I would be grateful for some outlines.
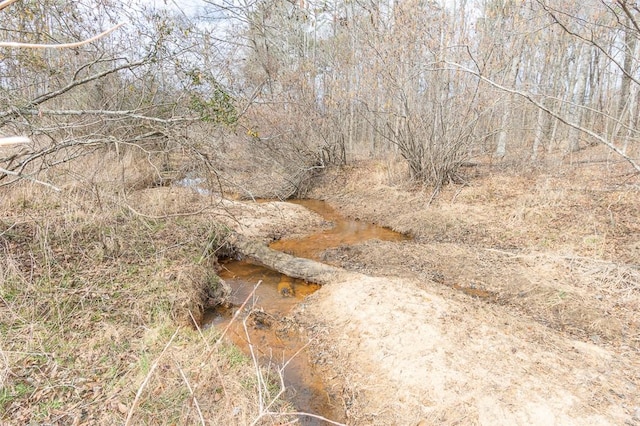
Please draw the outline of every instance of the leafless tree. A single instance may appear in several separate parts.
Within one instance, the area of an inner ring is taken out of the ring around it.
[[[212,38],[193,23],[169,11],[159,11],[101,2],[63,4],[47,0],[36,2],[11,2],[11,14],[2,9],[3,25],[0,31],[0,50],[4,56],[0,81],[0,99],[5,107],[0,113],[0,129],[4,134],[28,137],[31,142],[0,157],[0,185],[7,185],[25,178],[42,182],[38,177],[41,171],[98,150],[123,150],[133,147],[154,160],[154,167],[161,168],[172,150],[202,158],[202,141],[188,140],[189,129],[196,125],[212,126],[231,125],[237,119],[233,98],[216,77],[214,68],[204,68],[205,58],[211,58]],[[115,19],[130,22],[124,28]],[[3,9],[9,6],[10,2],[2,2]],[[157,179],[163,179],[159,169]],[[100,33],[99,27],[108,28]]]

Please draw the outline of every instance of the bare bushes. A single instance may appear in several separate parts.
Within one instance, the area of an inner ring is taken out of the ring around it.
[[[402,156],[408,163],[412,179],[433,185],[438,189],[444,184],[460,181],[459,171],[462,164],[468,160],[469,151],[474,139],[474,130],[477,124],[477,116],[471,111],[452,105],[455,101],[450,99],[442,103],[428,102],[427,106],[431,107],[430,113],[422,112],[413,113],[409,112],[404,116],[398,118],[393,122],[387,122],[388,137],[398,148]]]
[[[254,106],[247,120],[247,129],[245,137],[246,149],[251,159],[252,179],[261,179],[263,182],[253,182],[250,186],[259,188],[258,192],[268,196],[283,199],[294,197],[303,197],[308,191],[316,174],[327,166],[335,164],[345,164],[346,154],[339,138],[335,138],[325,120],[312,108],[305,108],[304,105],[279,104],[266,106]]]
[[[202,63],[208,63],[207,69],[215,68],[208,60],[214,42],[209,35],[198,30],[196,26],[167,11],[163,12],[98,2],[61,9],[52,4],[42,5],[34,9],[24,4],[28,12],[2,15],[7,21],[0,38],[39,43],[49,33],[74,39],[89,30],[84,21],[86,12],[96,16],[127,16],[134,25],[111,34],[96,47],[77,50],[19,50],[7,54],[6,73],[0,98],[0,134],[25,136],[33,140],[17,155],[0,153],[0,186],[9,185],[21,179],[35,180],[58,189],[60,183],[48,179],[47,170],[91,153],[115,152],[122,157],[130,146],[153,167],[153,176],[133,185],[134,190],[149,184],[162,185],[171,182],[173,157],[192,157],[185,162],[203,159],[193,150],[194,144],[188,139],[191,126],[197,123],[208,124],[209,128],[232,126],[237,118],[234,99],[210,72],[203,71]],[[40,28],[33,22],[44,22],[49,19],[52,27]],[[29,24],[22,22],[30,15]]]
[[[476,132],[483,110],[479,105],[478,99],[477,84],[471,81],[455,81],[446,71],[442,71],[419,72],[421,83],[412,82],[408,85],[391,75],[386,82],[387,88],[395,106],[384,111],[372,110],[362,112],[363,116],[381,137],[405,159],[409,167],[411,180],[433,186],[437,192],[445,184],[461,181],[460,167],[469,160],[474,145],[479,138]]]

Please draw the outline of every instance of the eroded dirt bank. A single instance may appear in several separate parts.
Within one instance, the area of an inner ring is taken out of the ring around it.
[[[326,251],[324,261],[372,276],[327,284],[300,307],[297,317],[316,341],[316,361],[327,368],[327,377],[333,377],[333,395],[343,401],[350,424],[619,424],[640,424],[640,341],[637,317],[640,296],[636,253],[639,232],[637,223],[638,193],[631,187],[602,188],[583,176],[562,176],[564,190],[553,175],[527,179],[504,176],[489,176],[468,187],[451,188],[428,207],[428,195],[403,190],[388,183],[388,172],[367,164],[327,176],[312,195],[326,199],[344,213],[416,235],[416,242],[371,242]],[[465,293],[460,288],[478,290]]]

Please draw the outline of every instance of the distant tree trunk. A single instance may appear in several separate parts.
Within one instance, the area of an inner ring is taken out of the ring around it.
[[[495,150],[495,155],[500,158],[504,157],[506,153],[507,138],[508,134],[507,130],[510,126],[510,121],[512,117],[511,113],[512,105],[515,100],[515,96],[509,95],[507,98],[507,104],[503,106],[503,111],[500,122],[500,127],[498,131],[496,151]],[[516,87],[518,68],[520,58],[519,55],[514,55],[511,60],[509,76],[508,78],[512,80],[512,87]]]
[[[576,58],[575,85],[571,98],[574,105],[570,105],[570,118],[572,122],[579,126],[582,126],[582,121],[585,102],[585,94],[589,67],[587,62],[588,56],[584,51],[584,47],[581,47]],[[580,148],[580,136],[581,132],[577,128],[573,127],[569,129],[568,140],[568,147],[571,152],[577,152]]]
[[[535,133],[531,159],[535,161],[538,157],[538,153],[543,143],[543,139],[545,134],[546,123],[547,117],[546,113],[541,109],[539,109],[537,115]]]
[[[626,153],[628,149],[630,141],[634,140],[636,132],[633,130],[637,127],[638,113],[638,89],[637,85],[633,85],[630,89],[629,97],[627,102],[628,104],[628,111],[626,123],[628,127],[628,129],[625,133],[622,149],[623,152]]]
[[[631,129],[635,128],[637,117],[637,95],[638,89],[637,85],[632,85],[632,75],[634,75],[634,60],[637,56],[637,36],[632,26],[631,20],[627,18],[627,26],[625,32],[625,57],[623,67],[623,71],[620,96],[618,107],[618,118],[622,123],[626,124],[628,129],[622,131],[621,136],[623,140],[622,145],[622,151],[626,153],[630,142],[634,137],[635,132]]]
[[[633,63],[637,40],[634,32],[636,31],[630,27],[631,23],[627,19],[627,27],[625,32],[624,49],[625,54],[623,66],[623,72],[620,91],[620,96],[618,106],[618,117],[622,119],[624,110],[628,108],[631,96],[630,95],[630,89],[632,81],[633,69]]]
[[[509,111],[506,107],[501,117],[500,124],[500,129],[498,130],[497,143],[496,148],[495,155],[500,158],[504,157],[506,154],[506,149],[507,133],[506,129],[508,125],[509,115]]]

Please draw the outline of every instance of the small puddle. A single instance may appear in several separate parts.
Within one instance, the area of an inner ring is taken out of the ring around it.
[[[306,343],[299,335],[293,324],[288,324],[286,319],[296,305],[318,289],[319,285],[288,277],[270,269],[244,261],[233,261],[225,262],[219,274],[233,290],[230,300],[233,308],[211,310],[205,314],[204,326],[213,325],[222,330],[229,324],[236,309],[249,297],[251,301],[246,305],[253,308],[253,313],[247,322],[248,338],[241,320],[237,319],[228,330],[227,336],[246,353],[249,353],[249,339],[263,361],[280,364],[289,363],[283,373],[285,385],[290,392],[287,396],[299,412],[305,412],[341,422],[346,421],[344,410],[339,401],[334,401],[326,389],[322,376],[310,360],[308,354],[304,349]],[[322,252],[328,248],[354,244],[372,239],[399,241],[408,239],[408,237],[385,228],[359,221],[345,219],[325,202],[316,200],[292,200],[294,204],[299,204],[321,215],[324,219],[333,223],[333,227],[300,239],[282,240],[272,243],[271,248],[298,256],[318,260]],[[313,417],[301,416],[299,422],[305,425],[323,425],[327,423]],[[257,282],[262,283],[255,288]]]

